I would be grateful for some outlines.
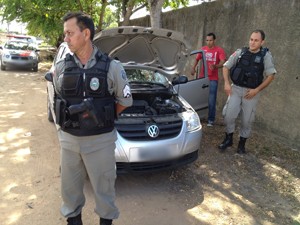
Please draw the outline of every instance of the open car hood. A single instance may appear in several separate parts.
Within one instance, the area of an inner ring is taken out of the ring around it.
[[[120,27],[104,30],[96,34],[94,38],[94,43],[102,52],[106,53],[111,57],[116,59],[122,62],[125,68],[128,67],[150,67],[164,72],[170,78],[180,74],[184,68],[186,62],[190,52],[190,45],[184,38],[183,34],[170,30],[158,28],[149,28],[134,26],[129,26],[127,27]]]

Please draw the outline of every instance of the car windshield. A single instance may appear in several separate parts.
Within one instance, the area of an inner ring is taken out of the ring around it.
[[[4,47],[7,49],[12,50],[33,50],[35,49],[30,43],[21,41],[9,41],[11,42],[7,42]]]
[[[167,78],[163,75],[156,71],[141,69],[126,69],[126,71],[127,77],[130,83],[140,82],[141,83],[145,83],[161,84],[165,86],[169,86],[167,85],[169,84]]]

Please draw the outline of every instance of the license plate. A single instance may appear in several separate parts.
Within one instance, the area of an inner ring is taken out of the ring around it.
[[[171,153],[169,149],[139,149],[139,150],[138,154],[140,159],[145,160],[161,160],[166,159],[171,157]]]

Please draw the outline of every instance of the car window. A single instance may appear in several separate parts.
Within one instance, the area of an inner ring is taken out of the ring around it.
[[[12,50],[34,50],[35,48],[31,45],[26,42],[12,41],[11,42],[7,42],[4,47],[7,49]]]
[[[156,71],[141,69],[126,69],[127,79],[128,77],[129,82],[144,82],[157,83],[165,85],[165,86],[168,85],[168,81],[166,77],[158,72]]]
[[[205,53],[203,50],[199,50],[198,53],[202,55],[202,60],[199,61],[195,69],[196,70],[194,75],[189,77],[189,80],[195,80],[202,79],[206,79],[208,75],[207,76],[207,71],[208,69],[205,56],[204,57]],[[193,62],[194,62],[197,55],[195,53],[194,56]]]

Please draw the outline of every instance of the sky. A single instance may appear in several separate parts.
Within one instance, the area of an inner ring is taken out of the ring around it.
[[[144,17],[146,15],[150,15],[150,13],[144,9],[142,9],[135,13],[129,18],[132,19],[136,19],[134,18]],[[213,0],[189,0],[189,5],[187,6],[192,6],[200,4],[203,2],[211,1],[215,1]],[[164,12],[172,10],[169,6],[168,8],[161,10]]]
[[[27,30],[26,32],[26,26],[24,24],[18,23],[14,21],[13,21],[9,23],[3,22],[4,23],[0,23],[0,28],[5,31],[9,30],[7,31],[11,32],[16,32],[20,34],[26,34]]]

